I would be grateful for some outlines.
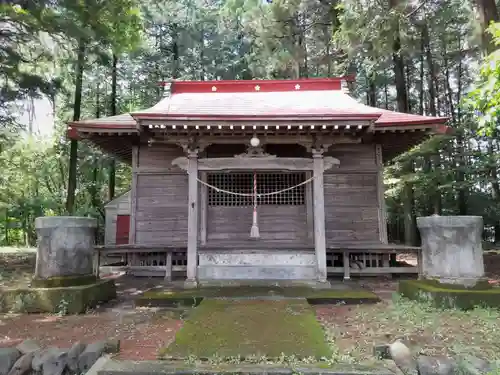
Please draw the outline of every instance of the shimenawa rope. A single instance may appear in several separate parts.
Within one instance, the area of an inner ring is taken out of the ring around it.
[[[248,197],[253,197],[256,195],[252,192],[253,193],[242,193],[234,192],[222,189],[212,185],[200,179],[197,179],[200,183],[218,192],[221,192],[232,195]],[[296,185],[278,191],[267,193],[257,193],[257,197],[270,196],[280,194],[287,191],[292,190],[296,188],[306,184],[310,182],[315,178],[313,177],[310,178]]]
[[[253,208],[252,225],[250,233],[250,238],[256,239],[260,237],[259,229],[257,221],[257,202],[259,197],[276,195],[296,188],[306,184],[310,182],[314,179],[314,176],[296,185],[278,191],[267,193],[257,193],[257,175],[255,171],[253,174],[253,193],[242,193],[232,192],[227,190],[221,189],[206,182],[198,178],[197,177],[197,181],[206,186],[218,192],[222,192],[226,194],[248,197],[253,197]]]

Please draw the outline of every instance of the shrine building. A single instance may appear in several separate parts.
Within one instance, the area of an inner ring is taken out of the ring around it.
[[[347,280],[353,274],[416,273],[416,267],[399,267],[391,263],[391,255],[398,251],[418,251],[418,249],[388,244],[384,196],[383,163],[423,141],[427,136],[447,130],[445,118],[406,114],[368,106],[350,96],[346,86],[351,77],[325,79],[220,81],[176,81],[164,83],[164,97],[151,108],[111,117],[85,120],[68,124],[70,136],[85,139],[132,166],[131,187],[124,200],[127,213],[115,217],[116,239],[120,238],[120,243],[109,241],[102,249],[107,255],[118,254],[124,257],[125,267],[133,274],[171,278],[177,271],[188,285],[237,282],[281,282],[325,284],[330,276],[341,275]]]

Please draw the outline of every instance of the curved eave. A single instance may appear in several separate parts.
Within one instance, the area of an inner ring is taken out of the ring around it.
[[[374,130],[377,132],[389,132],[397,130],[404,130],[427,129],[437,133],[448,133],[453,129],[445,123],[449,120],[439,118],[439,121],[435,120],[436,121],[421,120],[423,121],[415,121],[403,123],[396,122],[380,123],[375,122]]]

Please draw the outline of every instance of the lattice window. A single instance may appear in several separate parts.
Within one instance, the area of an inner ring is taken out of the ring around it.
[[[294,187],[294,188],[277,194],[261,196],[257,200],[258,205],[305,205],[305,184],[297,187],[295,186],[305,181],[306,177],[305,172],[283,173],[271,173],[263,172],[257,174],[257,193],[262,194],[271,193]],[[208,188],[208,204],[211,206],[253,206],[253,196],[244,196],[227,193],[230,192],[240,194],[252,194],[253,190],[253,172],[245,172],[243,173],[211,173],[207,175],[207,183],[222,190],[218,191],[212,188]]]

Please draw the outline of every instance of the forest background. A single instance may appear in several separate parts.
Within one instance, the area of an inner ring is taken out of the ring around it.
[[[70,141],[66,136],[66,122],[73,120],[109,116],[141,109],[156,104],[163,94],[158,82],[169,79],[194,80],[234,79],[279,79],[325,77],[355,74],[356,82],[350,93],[368,105],[410,113],[449,117],[454,134],[434,137],[396,159],[385,167],[386,200],[390,241],[416,245],[420,242],[415,218],[424,215],[482,215],[485,223],[484,239],[489,243],[500,243],[499,119],[500,109],[500,39],[499,4],[493,0],[163,0],[25,0],[0,3],[0,234],[0,246],[33,246],[36,241],[33,218],[43,215],[89,215],[98,219],[102,241],[105,203],[129,189],[131,177],[130,168],[84,142]],[[54,121],[49,137],[38,134],[34,107],[41,99],[47,101]]]

